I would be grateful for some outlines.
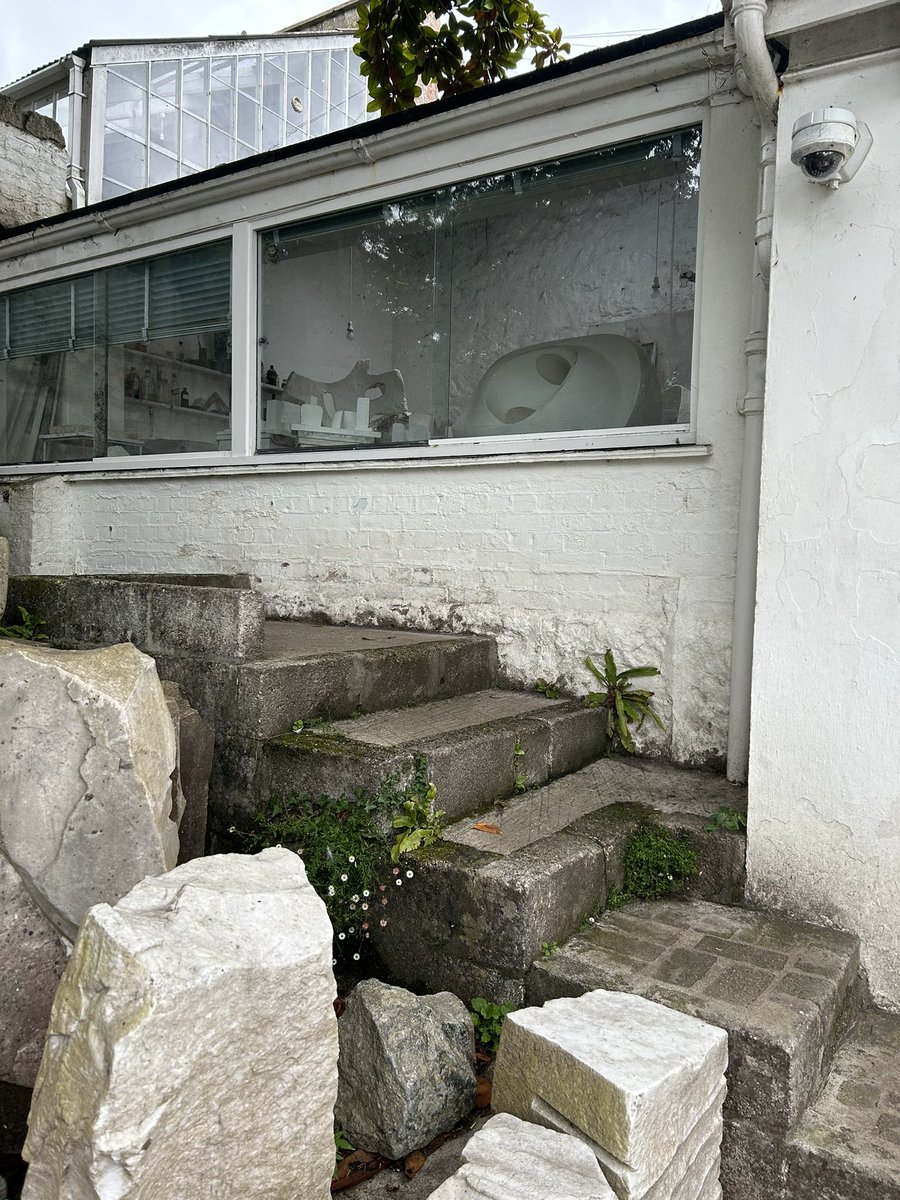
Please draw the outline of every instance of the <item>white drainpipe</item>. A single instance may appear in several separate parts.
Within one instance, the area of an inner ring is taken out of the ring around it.
[[[729,780],[746,781],[749,763],[752,667],[756,590],[763,419],[767,347],[768,295],[774,198],[776,119],[779,85],[765,40],[764,25],[768,0],[722,0],[733,26],[738,60],[748,90],[755,101],[761,124],[758,212],[755,232],[756,254],[751,295],[750,331],[745,342],[746,370],[746,391],[738,409],[745,417],[735,580],[727,766]]]

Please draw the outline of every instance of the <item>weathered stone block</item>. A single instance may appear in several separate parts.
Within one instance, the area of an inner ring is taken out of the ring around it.
[[[339,1025],[341,1056],[335,1120],[355,1145],[395,1160],[429,1143],[436,1136],[449,1130],[475,1106],[476,1082],[471,1057],[461,1045],[457,1028],[446,1029],[445,1015],[407,991],[372,979],[361,982],[351,993]]]
[[[519,1119],[503,1112],[493,1117],[470,1138],[463,1150],[463,1166],[432,1194],[432,1200],[529,1200],[614,1200],[616,1195],[606,1182],[590,1149],[577,1139]]]
[[[24,1155],[30,1163],[22,1200],[111,1197],[132,1200],[178,1195],[178,1200],[201,1200],[238,1193],[246,1200],[326,1200],[333,1166],[332,1113],[336,1091],[337,1033],[333,1009],[332,930],[323,904],[308,883],[300,858],[277,847],[255,856],[229,855],[196,860],[138,885],[114,907],[96,905],[86,917],[54,1003],[47,1043],[37,1082]]]
[[[629,1175],[631,1194],[642,1195],[663,1173],[698,1122],[720,1094],[727,1058],[727,1038],[724,1031],[636,996],[598,990],[576,999],[564,999],[510,1014],[504,1026],[494,1074],[493,1103],[498,1110],[546,1123],[542,1114],[548,1107],[634,1173]]]
[[[177,684],[163,680],[162,686],[168,710],[174,726],[176,741],[176,766],[173,781],[176,797],[180,796],[181,811],[178,819],[179,845],[178,863],[182,863],[204,855],[207,820],[209,781],[212,767],[215,737],[214,730],[184,698]]]
[[[0,854],[0,1012],[0,1080],[32,1088],[40,1061],[54,994],[66,964],[67,954],[60,935],[34,902],[16,871],[4,856]]]
[[[2,621],[6,605],[9,571],[9,544],[6,538],[0,536],[0,621]]]
[[[36,902],[61,933],[71,940],[89,906],[101,901],[115,901],[146,875],[159,874],[175,865],[178,853],[177,810],[171,778],[175,763],[175,736],[154,662],[128,644],[85,652],[56,650],[32,644],[0,644],[0,837],[6,854]]]

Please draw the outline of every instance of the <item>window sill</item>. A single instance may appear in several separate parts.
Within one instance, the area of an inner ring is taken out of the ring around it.
[[[409,470],[440,468],[551,464],[567,463],[571,464],[705,458],[713,453],[709,443],[607,449],[595,448],[582,449],[505,451],[492,454],[485,452],[465,455],[423,454],[413,457],[339,459],[335,456],[319,456],[312,460],[298,461],[296,456],[271,456],[241,459],[217,454],[212,461],[183,463],[143,463],[123,469],[119,467],[98,468],[93,464],[73,465],[53,464],[0,467],[0,478],[7,480],[38,477],[50,474],[61,476],[68,482],[82,482],[137,479],[145,481],[149,475],[167,479],[211,475],[215,476]]]

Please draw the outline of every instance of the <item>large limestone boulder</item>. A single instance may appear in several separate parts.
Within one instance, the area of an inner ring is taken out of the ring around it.
[[[476,1083],[472,1052],[474,1048],[462,1026],[471,1024],[464,1003],[447,992],[435,997],[420,998],[405,990],[371,979],[359,983],[348,998],[346,1009],[340,1020],[340,1085],[334,1120],[354,1145],[395,1160],[426,1145],[440,1134],[451,1130],[475,1105]]]
[[[0,844],[38,906],[61,933],[71,940],[89,906],[102,901],[114,902],[145,876],[159,874],[175,866],[178,857],[177,804],[171,779],[175,766],[175,735],[154,662],[128,643],[91,651],[65,651],[29,644],[0,642]]]
[[[43,1050],[45,1033],[54,995],[67,961],[66,949],[58,932],[34,903],[16,871],[0,853],[0,1080],[25,1087],[33,1086]]]
[[[213,1197],[252,1200],[326,1200],[334,1164],[333,1109],[337,1086],[337,1028],[333,1009],[332,930],[324,906],[307,881],[302,861],[287,849],[274,848],[255,856],[225,855],[194,860],[165,875],[143,881],[114,907],[99,904],[88,912],[54,1002],[47,1042],[34,1095],[24,1156],[30,1163],[22,1200],[209,1200]]]

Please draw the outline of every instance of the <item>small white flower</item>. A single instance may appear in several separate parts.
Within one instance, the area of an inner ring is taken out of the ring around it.
[[[338,935],[338,939],[340,940],[344,940],[346,936],[344,932],[340,932]]]
[[[403,879],[397,878],[395,882],[398,887],[402,886],[402,880]]]
[[[354,894],[351,898],[351,899],[354,904],[359,902],[360,898],[358,894]]]
[[[359,961],[360,957],[360,953],[354,953],[353,956],[353,960],[355,961]]]
[[[368,905],[368,904],[364,902],[361,906],[362,911],[368,911],[369,906]]]
[[[332,966],[334,966],[337,964],[337,960],[338,959],[334,958],[332,960]]]
[[[407,879],[411,879],[414,877],[414,873],[411,869],[406,871],[406,877]]]
[[[362,893],[363,897],[369,897],[370,893],[369,889],[364,889]]]
[[[350,927],[348,931],[351,935],[352,934],[355,932],[355,927]]]
[[[341,882],[346,882],[348,878],[347,874],[345,874],[347,873],[341,874],[340,879]]]
[[[329,885],[328,890],[328,895],[332,898],[335,894],[335,889],[333,885]]]
[[[349,855],[348,858],[348,862],[352,864],[356,861],[354,855]]]

